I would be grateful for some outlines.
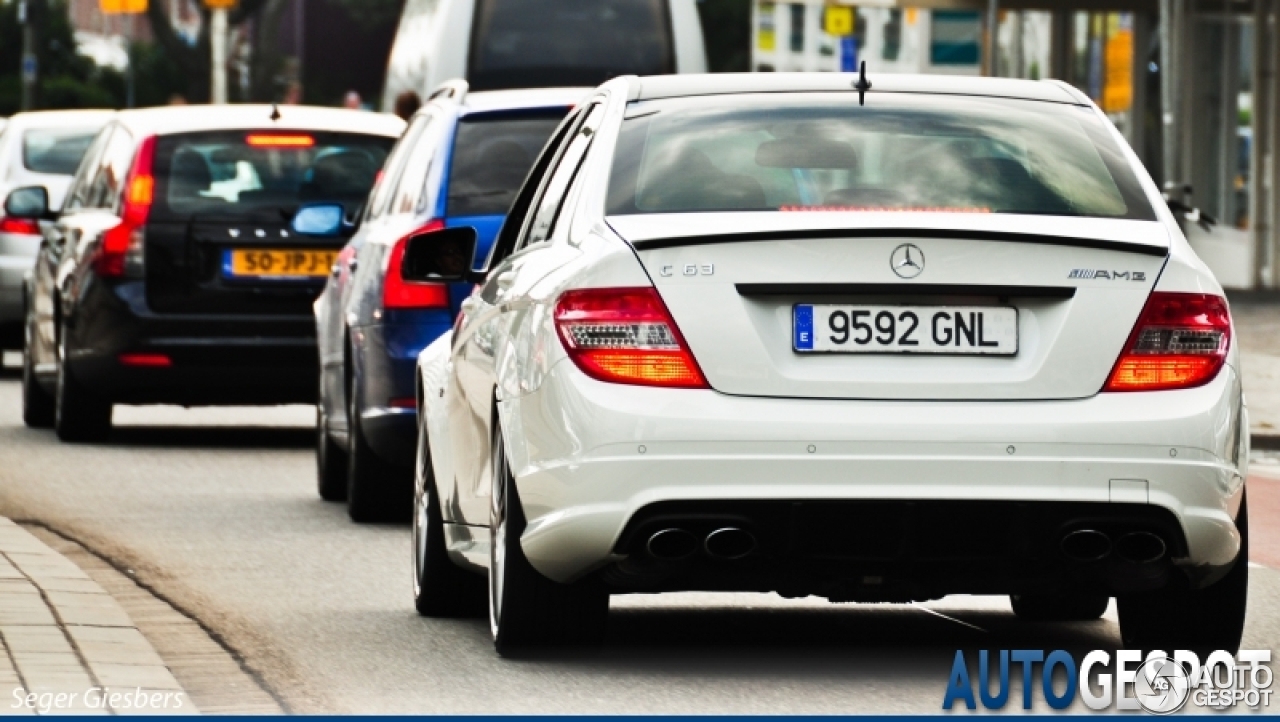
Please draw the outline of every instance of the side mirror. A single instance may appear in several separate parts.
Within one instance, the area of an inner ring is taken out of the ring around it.
[[[341,204],[333,203],[321,203],[301,206],[291,221],[291,230],[300,235],[322,237],[336,237],[342,235],[344,231],[350,230],[350,226],[344,220],[345,209]]]
[[[4,215],[17,219],[39,220],[50,218],[48,191],[44,187],[36,186],[17,188],[9,193],[4,203]]]
[[[431,231],[413,236],[407,242],[401,265],[401,279],[410,282],[443,282],[464,281],[479,282],[485,275],[472,269],[478,238],[476,228],[465,226]]]

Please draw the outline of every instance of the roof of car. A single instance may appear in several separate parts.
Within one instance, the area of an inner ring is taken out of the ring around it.
[[[397,138],[403,133],[405,122],[392,114],[311,106],[239,104],[233,105],[199,105],[169,106],[122,111],[117,114],[118,119],[133,131],[149,134],[172,134],[224,130],[268,129],[277,128],[282,130],[350,132]]]
[[[574,106],[591,92],[591,88],[581,87],[560,87],[551,88],[482,91],[470,92],[465,96],[461,108],[466,113],[485,112]]]
[[[31,128],[80,126],[105,124],[114,114],[114,110],[60,110],[56,111],[40,111],[24,112],[13,115],[8,120],[8,124],[15,128]]]
[[[630,100],[639,100],[727,94],[813,92],[841,92],[856,93],[852,86],[859,76],[852,73],[727,73],[723,74],[694,74],[636,77],[629,78]],[[1070,86],[1056,81],[1037,81],[970,76],[894,74],[867,72],[873,87],[867,93],[887,92],[998,97],[1076,104],[1087,103],[1088,99]]]

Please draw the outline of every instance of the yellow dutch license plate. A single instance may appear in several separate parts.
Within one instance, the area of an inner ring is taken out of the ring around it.
[[[224,269],[225,275],[234,278],[321,278],[327,276],[336,260],[339,251],[296,249],[285,250],[263,249],[233,249],[228,251]]]

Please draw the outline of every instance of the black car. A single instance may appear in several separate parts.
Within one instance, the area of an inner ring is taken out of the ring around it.
[[[108,433],[115,403],[202,405],[313,403],[319,381],[312,306],[345,239],[297,236],[289,227],[293,214],[305,203],[340,203],[352,215],[361,207],[404,123],[390,115],[290,106],[192,106],[120,112],[95,139],[79,169],[62,210],[43,239],[27,298],[25,326],[24,419],[32,427],[54,426],[62,441],[98,440]],[[9,217],[49,217],[44,189],[35,187],[12,192],[5,206]]]

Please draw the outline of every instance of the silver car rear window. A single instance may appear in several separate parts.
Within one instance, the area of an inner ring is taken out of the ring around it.
[[[1090,108],[1067,104],[967,96],[936,96],[893,93],[868,94],[863,107],[854,92],[843,94],[705,96],[633,103],[623,124],[613,166],[608,199],[608,214],[728,211],[927,211],[1082,216],[1152,220],[1156,217],[1125,155]]]
[[[100,128],[96,127],[81,127],[32,129],[24,132],[22,142],[22,155],[24,167],[29,171],[47,174],[70,176],[74,175],[84,155]]]

